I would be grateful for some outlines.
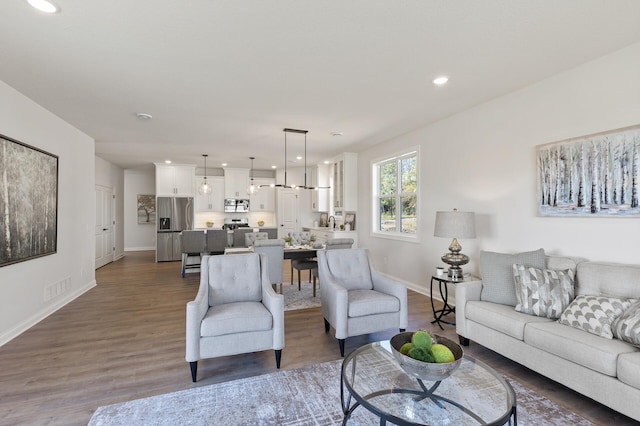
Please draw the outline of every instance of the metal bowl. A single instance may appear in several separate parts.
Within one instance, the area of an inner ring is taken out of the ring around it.
[[[413,332],[402,332],[392,337],[390,341],[393,355],[400,366],[406,373],[422,380],[433,381],[443,380],[452,374],[460,365],[463,355],[463,351],[460,345],[442,336],[431,334],[434,343],[442,344],[451,350],[454,356],[455,361],[448,363],[430,363],[414,359],[399,352],[400,348],[406,343],[411,342]]]

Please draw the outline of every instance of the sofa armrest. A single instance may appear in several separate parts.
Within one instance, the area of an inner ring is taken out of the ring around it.
[[[479,301],[482,289],[482,280],[474,280],[472,281],[467,281],[456,284],[455,289],[456,321],[456,331],[458,335],[467,338],[469,338],[466,325],[467,325],[465,311],[466,303],[469,301]]]
[[[408,328],[408,312],[407,293],[407,289],[405,285],[386,276],[372,269],[371,273],[374,290],[396,297],[400,303],[400,317],[399,328],[404,329]]]
[[[200,360],[200,353],[201,323],[209,307],[208,300],[208,282],[205,280],[201,280],[200,286],[197,294],[195,300],[188,302],[186,306],[186,362],[192,362]]]

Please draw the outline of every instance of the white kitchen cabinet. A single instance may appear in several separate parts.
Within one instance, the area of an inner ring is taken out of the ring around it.
[[[225,198],[231,199],[244,198],[249,198],[247,192],[249,185],[249,169],[225,168],[224,171]]]
[[[256,193],[250,196],[250,212],[275,212],[275,187],[263,186],[268,185],[275,184],[275,179],[269,178],[254,178],[254,185],[259,188]]]
[[[353,153],[343,153],[334,160],[332,168],[333,170],[332,195],[333,211],[338,215],[342,215],[344,211],[357,211],[357,154]]]
[[[314,212],[329,212],[330,208],[329,192],[330,180],[330,165],[318,165],[311,168],[311,179],[312,185],[318,189],[313,190],[311,197],[311,210]]]
[[[156,163],[156,196],[184,196],[193,197],[194,192],[195,165],[174,165],[160,164]]]
[[[212,192],[208,194],[200,194],[197,189],[202,185],[204,178],[200,176],[196,179],[197,181],[195,199],[195,204],[196,212],[210,211],[213,212],[220,212],[224,211],[224,195],[225,190],[224,179],[223,177],[207,177],[207,182],[212,188]]]

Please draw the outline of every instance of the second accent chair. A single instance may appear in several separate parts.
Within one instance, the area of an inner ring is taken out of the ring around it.
[[[408,324],[407,290],[404,285],[380,274],[371,267],[367,249],[350,249],[348,250],[336,250],[318,251],[318,271],[321,282],[320,290],[322,309],[325,325],[325,332],[329,332],[331,325],[335,330],[335,335],[339,342],[341,356],[343,356],[346,337],[372,333],[393,328],[404,331]]]
[[[212,358],[275,349],[276,367],[280,368],[281,351],[284,346],[284,298],[273,290],[268,274],[267,260],[264,254],[251,253],[219,256],[204,256],[202,261],[200,286],[195,300],[187,303],[186,310],[186,361],[190,364],[192,380],[196,382],[197,364],[200,359]]]

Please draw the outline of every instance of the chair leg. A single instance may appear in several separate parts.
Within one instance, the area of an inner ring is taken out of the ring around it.
[[[197,370],[197,361],[193,362],[190,362],[190,368],[191,372],[192,380],[195,384],[196,380]]]
[[[461,345],[466,347],[469,346],[470,342],[471,341],[467,338],[459,335],[459,341]]]
[[[294,282],[293,267],[294,266],[291,266],[291,284],[292,286]]]
[[[404,332],[407,330],[403,328],[400,328],[399,330],[400,332]]]
[[[324,318],[325,333],[329,333],[330,329],[330,325],[328,321],[325,319]]]
[[[298,282],[299,292],[301,289],[301,272],[302,271],[298,270]]]
[[[316,280],[314,276],[313,278],[313,296],[315,299],[316,295]]]
[[[345,339],[337,339],[339,340],[339,344],[341,357],[344,357]]]
[[[281,356],[282,350],[275,350],[276,363],[277,369],[280,369],[281,360]]]

